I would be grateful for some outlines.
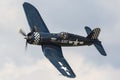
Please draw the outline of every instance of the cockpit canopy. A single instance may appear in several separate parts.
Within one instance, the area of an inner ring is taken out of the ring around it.
[[[61,38],[66,39],[68,38],[68,33],[66,32],[61,32],[60,35]]]

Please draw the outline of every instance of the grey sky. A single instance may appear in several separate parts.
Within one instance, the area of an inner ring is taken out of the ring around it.
[[[29,45],[28,49],[25,53],[24,45],[25,47],[25,41],[22,36],[18,33],[18,29],[21,28],[27,33],[29,32],[29,26],[26,19],[23,9],[22,5],[25,1],[29,2],[35,6],[39,11],[48,27],[51,32],[58,32],[65,31],[81,35],[86,36],[86,33],[84,29],[84,26],[90,26],[92,29],[96,27],[100,27],[102,31],[99,37],[100,40],[102,41],[108,55],[109,56],[105,57],[101,56],[94,46],[88,47],[89,46],[79,47],[67,48],[63,48],[63,53],[65,57],[70,64],[72,68],[75,72],[77,76],[77,78],[73,79],[71,80],[102,80],[119,80],[120,78],[120,53],[119,55],[120,51],[119,49],[120,45],[119,39],[120,39],[119,31],[120,33],[120,22],[119,24],[120,18],[120,1],[118,0],[85,0],[51,0],[53,1],[47,0],[1,0],[0,5],[0,80],[54,80],[70,80],[72,79],[61,76],[59,72],[52,66],[48,60],[44,57],[40,46],[35,46]]]

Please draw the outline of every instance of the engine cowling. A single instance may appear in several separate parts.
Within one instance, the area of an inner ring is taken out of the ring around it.
[[[27,37],[28,35],[27,43],[28,41],[28,43],[36,45],[39,44],[40,40],[40,34],[37,32],[31,32],[33,33],[28,33]]]

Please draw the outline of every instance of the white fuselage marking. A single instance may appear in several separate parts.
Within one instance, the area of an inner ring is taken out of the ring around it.
[[[33,44],[38,44],[40,40],[40,34],[37,32],[32,33],[34,34],[34,36],[35,40],[34,40]]]
[[[78,43],[83,44],[85,43],[82,41]]]
[[[70,75],[69,70],[68,70],[66,66],[65,68],[61,62],[57,62],[60,64],[61,68],[62,69],[69,75]]]
[[[79,42],[77,38],[76,41],[75,40],[73,45],[77,46]]]

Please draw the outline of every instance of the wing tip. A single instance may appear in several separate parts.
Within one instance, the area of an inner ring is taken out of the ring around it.
[[[32,5],[28,2],[24,2],[23,5]]]
[[[24,2],[23,5],[23,7],[34,6],[28,2]]]
[[[67,77],[72,78],[76,78],[76,76],[74,72],[71,73],[73,74],[67,75]]]
[[[101,55],[106,56],[108,55],[105,53]]]
[[[75,73],[72,77],[71,75],[70,78],[76,78],[76,77]]]
[[[71,75],[73,76],[66,76],[64,77],[71,78],[76,78],[76,75]]]

